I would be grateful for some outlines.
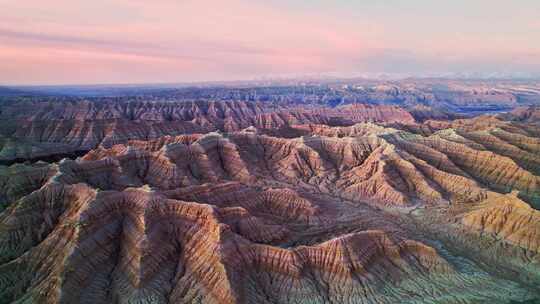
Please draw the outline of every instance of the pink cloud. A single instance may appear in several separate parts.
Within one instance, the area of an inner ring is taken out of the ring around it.
[[[87,1],[49,0],[46,5],[25,1],[1,0],[3,8],[0,16],[0,82],[35,81],[28,75],[51,74],[47,81],[58,82],[54,76],[60,62],[64,74],[74,73],[91,67],[95,76],[87,82],[101,79],[105,82],[122,74],[116,69],[123,68],[129,62],[131,73],[136,65],[137,71],[144,74],[157,73],[153,81],[160,81],[159,74],[178,81],[191,80],[196,77],[211,79],[220,77],[230,79],[284,73],[351,71],[385,60],[388,56],[402,60],[404,65],[411,65],[423,57],[425,62],[436,62],[435,57],[448,62],[478,58],[507,59],[524,52],[524,37],[500,37],[458,32],[452,34],[425,36],[406,32],[407,24],[392,26],[378,17],[363,19],[354,18],[345,13],[328,13],[321,10],[290,10],[278,5],[256,0],[229,0],[225,2],[216,0],[162,0],[154,1],[132,0],[105,0]],[[25,71],[26,78],[14,78],[13,73],[9,73],[7,61],[19,63],[18,70]],[[127,76],[125,82],[141,76],[124,72]],[[537,54],[536,49],[530,47],[525,50],[527,54]],[[115,66],[113,78],[111,70],[102,65]],[[533,60],[537,57],[525,56],[522,61]],[[12,51],[20,49],[20,57]]]
[[[154,2],[138,1],[103,1],[104,6],[84,4],[63,0],[55,0],[49,5],[36,10],[34,5],[18,2],[11,3],[11,10],[29,12],[19,16],[14,16],[0,21],[0,42],[22,50],[19,60],[21,70],[52,70],[58,61],[58,56],[69,56],[73,62],[73,70],[77,69],[76,60],[104,64],[103,59],[135,62],[146,68],[149,60],[169,62],[169,66],[163,66],[164,73],[171,73],[180,64],[185,65],[189,62],[190,69],[181,69],[187,74],[197,72],[212,75],[226,73],[225,69],[249,70],[251,65],[253,75],[268,72],[287,72],[309,70],[324,71],[334,69],[336,64],[335,58],[355,56],[361,53],[367,43],[360,43],[360,35],[343,24],[321,15],[307,14],[291,14],[266,5],[240,0],[231,0],[225,5],[220,1],[205,0],[199,1],[158,1]],[[113,6],[118,11],[122,11],[115,20],[115,13],[103,12],[109,6]],[[86,16],[91,16],[96,20],[86,20],[77,18],[84,9]],[[0,50],[0,58],[8,58],[7,50]]]

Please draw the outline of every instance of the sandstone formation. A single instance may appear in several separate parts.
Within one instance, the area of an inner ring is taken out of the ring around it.
[[[115,144],[124,143],[131,139],[154,139],[162,136],[197,133],[206,133],[212,131],[238,131],[251,126],[270,132],[298,124],[319,123],[334,125],[344,125],[367,121],[382,122],[404,121],[413,122],[413,117],[403,109],[391,106],[355,105],[331,110],[325,109],[312,109],[271,107],[263,104],[240,102],[215,102],[211,101],[189,102],[134,102],[118,103],[111,101],[96,102],[81,101],[77,102],[24,102],[0,106],[0,118],[3,122],[0,131],[0,160],[29,159],[79,151],[87,151],[101,145],[109,147]]]
[[[273,225],[267,217],[250,215],[243,207],[225,207],[170,199],[154,190],[129,188],[122,191],[97,191],[84,184],[64,185],[53,182],[19,201],[2,216],[2,232],[0,240],[2,260],[2,299],[48,303],[107,303],[111,302],[204,303],[292,303],[305,300],[314,303],[367,301],[392,304],[398,301],[473,301],[479,299],[517,298],[527,296],[527,292],[511,283],[494,279],[477,269],[474,275],[462,272],[438,254],[436,250],[420,242],[404,239],[398,232],[378,230],[364,230],[343,235],[315,245],[302,245],[287,249],[267,244],[276,238],[287,238],[286,225]],[[263,201],[274,195],[272,189],[269,195],[261,194]],[[474,288],[480,283],[485,287],[481,290]]]
[[[332,108],[271,106],[246,102],[171,102],[95,103],[79,101],[71,103],[19,103],[2,108],[1,156],[7,164],[0,167],[0,303],[504,303],[537,299],[540,292],[540,140],[535,122],[518,114],[492,115],[448,120],[444,117],[417,120],[408,112],[395,106],[349,105]],[[58,161],[50,157],[77,151],[81,153]]]
[[[497,237],[530,251],[535,252],[540,252],[540,228],[538,224],[540,221],[540,213],[522,201],[516,198],[512,193],[508,195],[502,196],[487,201],[486,206],[483,206],[466,214],[462,220],[463,224],[474,229],[493,234]]]

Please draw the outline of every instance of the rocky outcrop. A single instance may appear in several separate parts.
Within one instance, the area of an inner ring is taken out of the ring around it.
[[[397,107],[356,104],[333,109],[327,108],[294,108],[272,107],[261,103],[200,101],[194,102],[172,102],[136,101],[121,103],[110,101],[78,101],[76,102],[25,102],[3,105],[0,112],[0,119],[6,120],[0,134],[0,160],[30,159],[52,155],[91,150],[99,145],[108,147],[131,140],[142,140],[155,139],[167,135],[174,136],[182,134],[207,133],[213,131],[239,131],[251,126],[273,133],[275,130],[286,129],[293,125],[310,123],[336,125],[350,125],[355,123],[371,121],[376,122],[413,122],[414,118],[406,111]]]
[[[23,103],[4,113],[28,124],[28,128],[2,134],[4,147],[18,147],[14,140],[26,140],[30,146],[4,150],[23,158],[35,155],[35,144],[62,143],[58,149],[92,149],[80,158],[0,166],[0,303],[404,303],[453,303],[504,302],[533,299],[538,292],[540,212],[534,208],[540,193],[538,142],[527,121],[511,121],[499,116],[418,123],[395,107],[356,105],[325,111],[318,109],[268,109],[257,104],[140,102],[113,107],[113,103],[93,104],[81,102],[61,108],[47,103],[33,108]]]
[[[419,202],[433,204],[446,204],[453,199],[477,201],[484,198],[483,184],[496,191],[506,192],[512,189],[519,190],[521,195],[534,202],[538,195],[539,176],[535,175],[538,156],[509,143],[491,144],[484,138],[479,138],[476,132],[467,133],[448,131],[440,131],[429,137],[425,137],[369,124],[360,124],[350,127],[329,128],[318,125],[306,125],[295,127],[300,130],[329,136],[311,135],[293,139],[272,137],[250,132],[238,132],[226,134],[211,133],[204,135],[189,135],[163,138],[147,141],[134,140],[109,148],[101,147],[90,152],[79,161],[65,161],[60,164],[61,172],[57,179],[70,184],[84,182],[100,189],[110,189],[121,190],[127,187],[146,185],[164,190],[224,181],[235,181],[251,185],[270,186],[276,183],[285,183],[301,189],[336,195],[352,201],[367,201],[390,206],[410,206]],[[497,142],[503,141],[493,135],[489,135]]]
[[[311,303],[348,302],[360,299],[367,302],[392,303],[405,299],[412,301],[468,302],[474,299],[516,298],[527,295],[512,285],[501,286],[484,275],[471,276],[456,269],[432,248],[419,242],[400,238],[388,232],[372,230],[343,235],[312,246],[301,246],[286,249],[253,242],[252,238],[280,234],[283,227],[268,225],[238,207],[222,208],[206,204],[167,199],[159,193],[145,188],[98,192],[83,184],[67,185],[52,183],[23,199],[1,217],[0,248],[2,255],[0,290],[5,300],[47,303],[126,303],[131,301],[161,303],[293,303],[307,300]],[[476,287],[480,279],[484,285],[480,291]],[[275,196],[275,189],[262,197]],[[507,292],[514,287],[512,295]],[[252,234],[257,231],[265,234]]]
[[[25,165],[19,164],[8,167],[0,166],[0,211],[4,209],[22,197],[42,187],[57,171],[56,166],[50,165],[43,163],[37,163],[33,165]]]
[[[509,113],[502,114],[501,117],[504,119],[538,124],[540,120],[540,107],[536,106],[530,106],[528,107],[519,107],[513,110]]]
[[[540,213],[529,206],[529,205],[517,198],[515,193],[506,195],[491,197],[485,202],[487,203],[476,210],[468,212],[462,219],[462,223],[466,226],[484,233],[492,234],[498,238],[527,250],[538,253],[540,252],[540,222]]]

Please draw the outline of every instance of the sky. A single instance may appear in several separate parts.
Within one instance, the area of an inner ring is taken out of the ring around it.
[[[540,76],[540,1],[534,0],[268,0],[41,0],[0,0],[0,84],[63,84],[164,83],[257,79],[330,75],[343,77],[381,74],[411,76],[457,75],[504,76]]]

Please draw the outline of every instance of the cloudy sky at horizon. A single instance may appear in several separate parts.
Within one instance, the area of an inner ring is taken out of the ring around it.
[[[501,75],[540,75],[540,0],[457,0],[453,1],[399,0],[363,1],[331,0],[221,0],[98,0],[90,1],[46,0],[40,1],[0,0],[0,84],[74,84],[176,82],[249,79],[293,75],[333,74],[346,76],[364,73],[380,73],[414,75],[469,73]]]

